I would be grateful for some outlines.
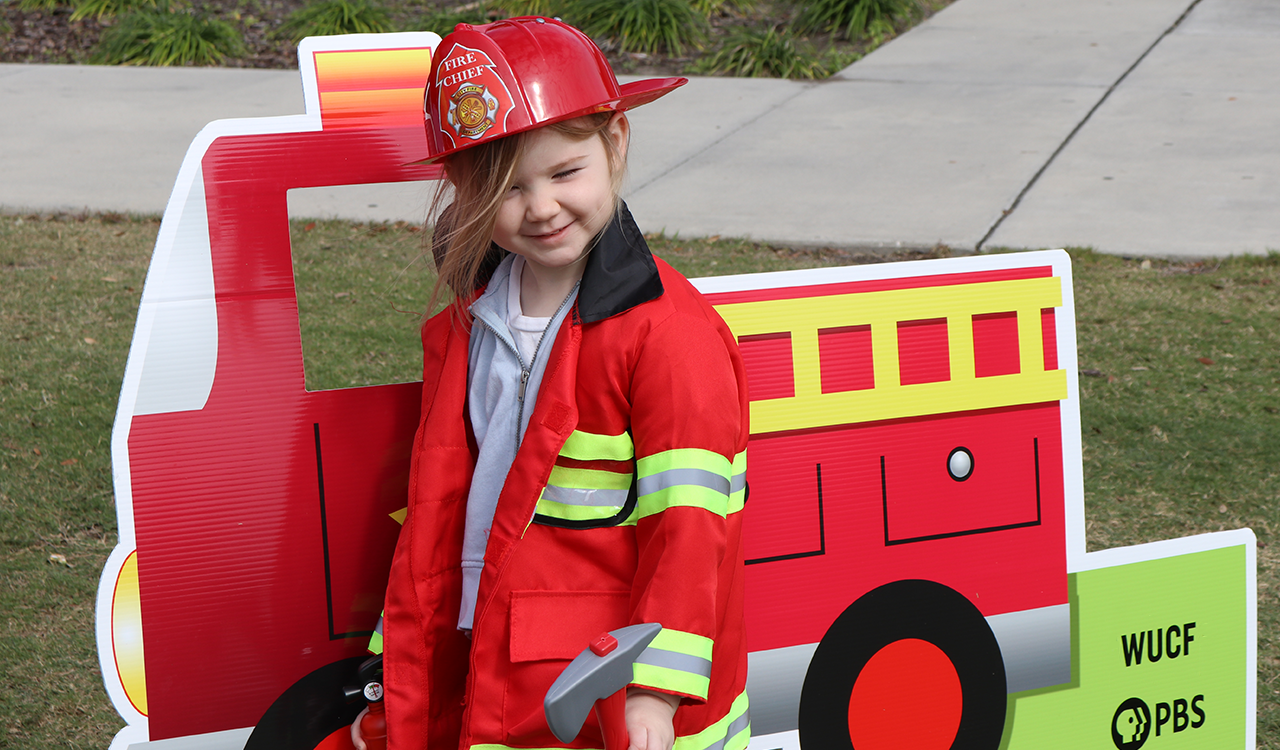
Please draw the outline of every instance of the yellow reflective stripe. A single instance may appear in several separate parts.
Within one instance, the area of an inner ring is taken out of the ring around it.
[[[664,489],[657,492],[639,497],[637,507],[639,518],[644,518],[663,512],[672,507],[698,507],[722,517],[728,514],[728,497],[723,493],[703,487],[686,485],[682,485]]]
[[[709,689],[709,678],[683,671],[638,662],[634,664],[634,675],[632,684],[664,691],[675,692],[692,696],[705,700]]]
[[[664,627],[651,642],[649,647],[663,650],[676,652],[711,661],[714,643],[712,639],[703,636],[674,629]]]
[[[669,450],[637,460],[638,485],[639,489],[638,508],[640,518],[651,516],[673,507],[697,507],[724,517],[729,511],[729,497],[731,462],[715,452],[702,449],[689,448]]]
[[[728,505],[728,515],[743,510],[746,498],[746,450],[735,456],[731,471],[731,488]]]
[[[708,691],[713,645],[712,639],[695,634],[664,627],[640,655],[634,665],[634,684],[696,696],[705,699]]]
[[[630,434],[611,435],[597,434],[575,430],[571,434],[560,451],[560,455],[571,459],[588,461],[599,460],[628,461],[634,457],[634,446]]]
[[[611,518],[619,514],[621,506],[594,506],[565,504],[542,498],[538,502],[535,509],[535,514],[562,520],[573,521],[596,521]]]
[[[750,737],[749,704],[747,695],[744,691],[733,702],[727,715],[704,730],[695,734],[676,738],[673,750],[743,750],[749,745]]]
[[[663,650],[649,646],[638,656],[635,662],[682,672],[709,678],[711,671],[711,660],[691,656],[680,652]]]
[[[636,526],[639,516],[638,507],[633,509],[629,517],[616,525],[618,526]]]
[[[629,490],[632,482],[632,475],[628,473],[620,473],[588,469],[553,466],[548,481],[548,485],[571,488],[586,489],[614,489]]]
[[[383,625],[383,620],[381,615],[374,632],[371,637],[367,648],[369,652],[376,655],[383,653],[383,635],[382,631]]]
[[[536,514],[562,520],[575,521],[596,521],[615,517],[625,504],[632,482],[632,474],[558,466],[554,466],[549,476],[548,485],[544,487],[535,509]]]
[[[732,464],[722,456],[712,451],[694,448],[668,450],[638,459],[637,464],[638,476],[642,478],[673,469],[701,469],[726,477],[730,476]]]

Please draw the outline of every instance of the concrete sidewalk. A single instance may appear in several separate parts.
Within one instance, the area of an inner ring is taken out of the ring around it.
[[[643,228],[688,236],[722,234],[785,243],[871,247],[948,245],[957,250],[1085,245],[1112,253],[1201,256],[1280,249],[1280,4],[1270,0],[958,0],[952,6],[825,82],[811,83],[755,79],[696,78],[680,92],[635,111],[628,199]],[[220,118],[302,113],[302,97],[297,71],[0,65],[0,205],[7,209],[102,209],[156,212],[162,211],[188,143],[206,122]],[[293,214],[420,220],[425,202],[423,185],[390,189],[313,189],[290,199]]]

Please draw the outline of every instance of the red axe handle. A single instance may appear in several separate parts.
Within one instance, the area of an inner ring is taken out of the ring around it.
[[[622,688],[608,697],[596,701],[593,709],[602,732],[604,744],[604,750],[627,750],[630,744],[625,715],[626,703],[626,688]]]

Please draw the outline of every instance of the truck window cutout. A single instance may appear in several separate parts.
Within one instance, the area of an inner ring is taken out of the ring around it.
[[[979,378],[1020,373],[1020,355],[1018,341],[1018,327],[1016,311],[976,315],[972,316],[973,343],[975,376]]]
[[[946,317],[936,319],[901,321],[897,325],[900,380],[902,385],[942,382],[950,380],[951,376],[947,321]]]
[[[1054,308],[1042,308],[1041,313],[1042,344],[1044,355],[1044,370],[1049,371],[1058,369],[1057,350],[1057,339]]]
[[[860,325],[818,329],[818,339],[822,393],[829,393],[873,389],[875,385],[871,325]]]
[[[748,378],[750,401],[791,398],[795,395],[791,332],[781,332],[739,336],[739,344]]]
[[[432,265],[423,255],[423,242],[427,236],[418,224],[406,222],[358,222],[290,217],[289,229],[306,387],[308,392],[414,381],[421,379],[421,350],[418,327],[436,279]],[[290,190],[290,209],[294,211],[294,195],[298,190]]]

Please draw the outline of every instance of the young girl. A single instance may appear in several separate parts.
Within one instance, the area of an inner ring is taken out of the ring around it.
[[[423,326],[424,366],[422,416],[413,451],[409,509],[392,565],[383,627],[388,737],[392,750],[563,747],[548,729],[541,706],[547,689],[571,659],[603,632],[644,621],[664,628],[636,663],[626,705],[628,734],[634,750],[740,750],[747,745],[746,651],[742,625],[743,557],[740,538],[748,431],[745,375],[734,337],[716,313],[681,275],[653,257],[618,194],[630,133],[624,110],[646,103],[685,83],[684,78],[643,81],[620,87],[603,56],[587,36],[553,19],[518,18],[481,26],[461,25],[439,45],[426,88],[426,125],[433,159],[442,159],[453,196],[436,229],[435,251],[441,279],[457,300]],[[590,718],[572,747],[601,747],[600,730]]]

